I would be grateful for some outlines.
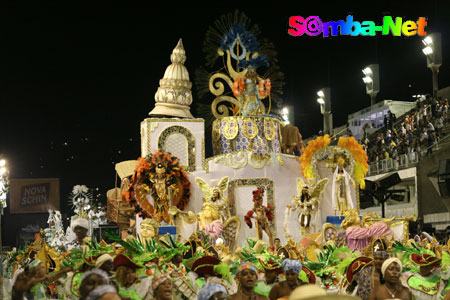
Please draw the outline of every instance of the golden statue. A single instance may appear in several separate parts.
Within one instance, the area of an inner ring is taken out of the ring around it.
[[[205,202],[200,213],[198,214],[199,224],[200,224],[199,229],[209,235],[211,239],[211,245],[215,245],[216,240],[222,233],[223,228],[223,224],[220,218],[220,212],[217,206],[209,202]]]
[[[158,236],[159,230],[159,226],[155,219],[147,218],[140,223],[140,233],[141,239],[146,240],[150,240],[154,237]]]
[[[234,250],[237,242],[238,234],[241,225],[239,218],[230,216],[228,200],[224,197],[224,193],[228,185],[229,177],[223,177],[216,186],[211,186],[202,179],[200,178],[196,178],[196,182],[204,194],[202,210],[197,215],[191,211],[187,212],[183,212],[172,206],[169,213],[173,215],[180,214],[186,223],[191,224],[197,221],[197,229],[207,234],[210,238],[210,244],[214,247],[218,238],[223,237],[225,244],[229,249]]]
[[[297,245],[295,241],[293,239],[289,239],[286,245],[285,245],[281,247],[277,250],[277,256],[278,256],[283,259],[287,258],[290,259],[303,261],[304,259],[304,253],[303,255],[304,250],[302,246],[301,245]]]
[[[229,251],[229,247],[225,246],[223,242],[223,241],[219,240],[221,241],[218,240],[215,247],[214,247],[218,255],[221,260],[226,257],[230,254]]]
[[[336,226],[330,223],[324,223],[322,227],[322,236],[325,244],[335,243],[337,235],[338,235],[338,230]]]
[[[356,249],[361,251],[370,244],[371,239],[379,237],[384,236],[390,237],[392,233],[388,225],[391,223],[394,218],[388,219],[384,219],[364,228],[361,223],[359,214],[356,209],[346,210],[344,215],[345,217],[341,225],[341,226],[346,232],[346,239],[348,248],[352,251]]]
[[[221,178],[217,185],[210,185],[205,181],[201,178],[197,177],[196,182],[199,187],[203,193],[203,203],[204,201],[203,207],[205,207],[205,204],[208,203],[212,204],[216,207],[213,209],[219,211],[220,217],[224,223],[230,216],[228,200],[224,196],[225,191],[227,188],[229,180],[228,176]]]

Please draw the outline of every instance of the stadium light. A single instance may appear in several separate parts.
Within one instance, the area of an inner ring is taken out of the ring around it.
[[[428,36],[423,40],[422,41],[425,46],[427,46],[433,43],[433,41],[431,37],[429,36]]]
[[[371,75],[372,73],[373,75],[372,69],[370,67],[366,67],[366,68],[362,70],[363,74],[367,76]]]
[[[370,94],[371,101],[371,105],[374,105],[376,102],[376,95],[378,94],[379,90],[379,65],[377,64],[371,64],[363,69],[362,72],[366,76],[362,78],[363,81],[366,86],[366,92],[369,96]]]
[[[331,95],[330,88],[323,88],[316,93],[320,97],[316,100],[318,104],[319,103],[322,115],[323,115],[323,130],[325,134],[330,133],[332,128],[333,128],[333,123],[331,109]]]
[[[363,78],[363,82],[366,84],[368,84],[372,82],[373,82],[372,78],[371,78],[367,76]]]
[[[431,55],[433,52],[432,48],[429,46],[425,47],[423,50],[422,48],[422,52],[426,55]]]
[[[433,97],[436,98],[438,90],[438,78],[439,68],[442,64],[442,56],[441,37],[441,33],[430,33],[426,38],[421,41],[426,47],[422,49],[422,51],[426,57],[427,61],[427,66],[432,72],[433,93]]]
[[[4,210],[4,209],[7,205],[6,198],[9,188],[9,176],[7,167],[7,163],[5,159],[0,159],[0,255],[3,255],[2,232],[2,224],[1,220]]]

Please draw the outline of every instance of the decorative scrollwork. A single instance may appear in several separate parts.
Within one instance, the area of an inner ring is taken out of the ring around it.
[[[185,171],[189,172],[193,172],[196,168],[195,163],[196,159],[195,152],[195,138],[191,131],[187,128],[182,126],[177,125],[173,125],[168,127],[161,132],[158,139],[158,151],[162,152],[166,152],[166,146],[167,148],[166,142],[169,136],[173,134],[179,134],[183,135],[186,139],[187,143],[187,147],[186,152],[187,150],[188,166],[183,166]]]
[[[353,174],[355,165],[355,161],[351,152],[347,149],[343,147],[337,146],[330,146],[321,149],[314,153],[311,159],[312,168],[315,178],[321,179],[318,170],[317,166],[319,161],[324,161],[330,164],[329,161],[331,161],[334,155],[341,155],[345,157],[348,164],[343,166],[349,174]],[[337,166],[331,166],[333,169]]]
[[[233,153],[229,153],[219,156],[213,158],[214,162],[219,163],[225,166],[235,169],[239,169],[243,168],[248,165],[256,169],[260,169],[265,167],[273,162],[272,158],[271,156],[261,157],[253,155],[251,151],[243,151],[241,152]]]
[[[217,79],[221,79],[225,81],[228,85],[230,89],[232,89],[233,83],[231,79],[226,75],[222,73],[216,73],[210,77],[209,84],[209,88],[212,94],[216,96],[221,96],[224,92],[224,84],[220,81],[213,82]]]
[[[237,72],[234,68],[231,63],[231,55],[229,50],[226,50],[227,56],[227,68],[230,75],[233,80],[237,79],[235,78],[245,77],[248,71],[248,69],[244,69],[243,71],[239,72]],[[245,60],[248,60],[250,55],[250,52],[247,52],[247,54],[245,58]]]
[[[220,104],[219,106],[219,103],[224,101],[232,104],[236,107],[240,107],[240,102],[236,99],[234,97],[221,95],[223,96],[216,97],[212,103],[211,106],[212,111],[215,118],[219,118],[226,117],[230,116],[230,112],[232,112],[232,108],[225,105],[226,104]]]
[[[269,78],[263,78],[257,74],[256,69],[260,66],[270,66],[265,54],[261,56],[258,50],[259,46],[255,36],[240,25],[236,23],[222,39],[218,54],[224,58],[224,71],[220,71],[210,76],[209,81],[209,89],[211,93],[218,97],[213,100],[211,107],[213,115],[217,118],[240,115],[247,116],[258,116],[266,114],[270,111],[271,103],[270,93],[271,87],[271,82]],[[269,109],[267,112],[261,101],[268,97],[269,103]],[[230,96],[224,94],[226,91],[223,81],[227,84],[232,92]],[[228,105],[222,103],[218,106],[218,102],[228,102]]]

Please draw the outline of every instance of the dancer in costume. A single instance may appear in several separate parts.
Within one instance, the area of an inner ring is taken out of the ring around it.
[[[236,293],[238,289],[236,282],[232,280],[230,270],[228,266],[220,263],[222,262],[217,258],[213,256],[204,256],[197,259],[193,264],[191,269],[195,274],[191,274],[191,280],[195,280],[195,285],[199,291],[205,284],[216,283],[223,285],[226,288],[229,295]]]
[[[223,285],[215,283],[210,283],[212,284],[206,284],[201,290],[198,294],[197,299],[200,300],[227,300],[228,296],[227,291]]]
[[[279,275],[284,272],[279,264],[271,260],[267,261],[267,263],[261,260],[260,259],[260,264],[264,270],[264,279],[257,282],[255,286],[255,292],[261,295],[268,297],[272,288],[275,284],[279,282]]]
[[[256,293],[254,289],[257,279],[257,269],[254,265],[249,262],[243,262],[239,267],[237,271],[236,277],[238,278],[239,282],[239,288],[237,293],[230,296],[230,300],[268,300],[267,297]]]
[[[345,218],[342,223],[342,228],[346,230],[346,239],[347,245],[350,250],[357,250],[362,251],[369,243],[371,238],[375,238],[383,236],[391,236],[391,231],[387,224],[389,224],[394,218],[384,220],[376,223],[368,227],[361,227],[359,214],[356,209],[347,210],[344,214]]]
[[[113,258],[108,254],[104,254],[97,258],[97,259],[95,263],[95,267],[107,273],[109,277],[111,277],[114,267]]]
[[[163,221],[168,224],[174,224],[168,209],[173,205],[182,210],[188,204],[190,196],[190,183],[185,173],[179,164],[179,159],[168,153],[157,152],[144,158],[140,157],[134,174],[128,190],[125,196],[126,201],[134,205],[137,209],[142,217],[150,216],[159,223]],[[153,204],[148,200],[153,197]]]
[[[175,185],[168,183],[167,179],[166,168],[163,164],[159,163],[156,167],[154,176],[150,177],[150,181],[153,185],[156,192],[157,197],[154,202],[155,203],[154,212],[154,216],[157,221],[161,221],[163,220],[167,223],[169,223],[169,216],[168,211],[171,204],[170,193],[171,195],[171,190],[175,189]]]
[[[287,299],[293,290],[299,286],[304,284],[298,277],[301,271],[303,266],[299,260],[295,260],[285,259],[281,266],[283,268],[286,280],[275,284],[269,294],[269,300],[276,300],[282,298]]]
[[[197,259],[193,264],[191,270],[196,274],[192,274],[191,278],[195,278],[193,283],[200,291],[206,283],[209,277],[213,277],[219,275],[214,271],[214,267],[220,264],[220,260],[213,256],[204,256]]]
[[[302,234],[309,233],[311,225],[312,219],[315,215],[319,206],[320,196],[325,187],[328,182],[328,177],[320,180],[313,184],[306,183],[299,177],[297,180],[297,186],[298,196],[293,196],[291,202],[287,207],[287,214],[289,217],[290,212],[293,211],[299,210],[298,220],[300,228]],[[287,229],[287,223],[288,219],[286,217],[284,227],[286,232]]]
[[[401,284],[400,277],[402,269],[402,264],[398,258],[388,258],[383,264],[381,269],[385,283],[380,285],[369,294],[368,300],[377,300],[394,299],[398,299],[411,300],[412,296],[411,292],[405,287]]]
[[[444,288],[443,283],[442,285],[440,274],[434,272],[439,266],[441,259],[438,258],[430,254],[412,254],[411,259],[414,263],[420,267],[419,272],[412,275],[405,281],[415,299],[426,299],[424,300],[438,299],[442,289]]]
[[[377,289],[380,285],[385,283],[381,270],[382,265],[389,255],[384,249],[380,249],[373,253],[373,261],[370,266],[367,267],[355,274],[354,278],[357,285],[357,290],[356,295],[360,297],[363,300],[367,300],[369,295],[371,291]]]
[[[115,280],[118,285],[119,289],[118,293],[121,297],[130,298],[130,300],[141,300],[141,296],[137,293],[135,284],[137,280],[136,270],[142,267],[137,265],[129,258],[122,254],[120,254],[115,257],[114,262],[114,267],[116,272],[115,276]]]
[[[97,287],[103,285],[109,285],[110,281],[109,277],[107,273],[99,269],[94,269],[92,270],[87,272],[83,274],[81,281],[81,284],[79,289],[80,295],[80,300],[86,300],[86,298],[92,290],[93,290]]]
[[[44,265],[39,259],[35,259],[27,266],[27,270],[23,271],[17,276],[12,289],[12,299],[24,299],[24,294],[27,299],[33,299],[40,300],[47,299],[46,291],[46,287],[43,283],[46,279],[46,270]]]
[[[264,80],[257,75],[256,71],[256,67],[252,65],[248,65],[248,71],[245,78],[238,78],[234,81],[233,88],[234,95],[238,97],[243,93],[243,97],[240,111],[242,116],[250,116],[261,115],[265,114],[265,110],[261,100],[269,95],[270,95],[271,86],[271,82],[269,78]]]
[[[278,250],[282,247],[281,242],[282,241],[278,238],[275,238],[274,241],[274,247],[276,252],[278,252]]]
[[[89,225],[89,221],[85,218],[80,217],[73,219],[71,222],[71,230],[75,233],[76,237],[68,246],[68,250],[70,250],[73,248],[80,248],[86,243],[88,236]]]
[[[94,268],[94,263],[89,259],[85,257],[82,258],[82,263],[80,267],[73,271],[68,273],[68,275],[65,281],[65,291],[66,299],[71,299],[75,300],[79,299],[80,295],[79,289],[81,284],[81,279],[84,273]]]
[[[172,279],[169,275],[165,274],[157,274],[153,277],[152,282],[152,286],[153,296],[155,300],[171,300],[173,295],[173,288]]]
[[[86,298],[86,300],[122,300],[122,298],[118,295],[116,290],[113,286],[109,285],[101,285],[92,290]]]
[[[39,259],[35,259],[30,265],[29,269],[31,273],[31,277],[35,279],[43,278],[44,280],[43,280],[37,283],[31,287],[30,291],[33,298],[37,300],[42,299],[47,299],[46,292],[46,286],[44,283],[45,278],[46,278],[46,269],[44,265]]]
[[[269,223],[273,220],[274,216],[273,215],[274,207],[271,207],[268,203],[267,207],[262,205],[264,194],[265,191],[263,187],[259,187],[253,191],[253,199],[254,205],[253,210],[248,211],[248,212],[244,217],[246,224],[252,229],[252,223],[251,218],[256,219],[257,239],[262,240],[263,230],[268,235],[270,246],[274,250],[274,246],[272,234]]]

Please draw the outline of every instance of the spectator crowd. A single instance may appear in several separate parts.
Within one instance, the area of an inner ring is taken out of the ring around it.
[[[409,161],[418,161],[425,155],[431,154],[433,146],[439,142],[444,136],[443,129],[448,120],[448,99],[438,99],[428,97],[423,101],[417,101],[417,106],[397,121],[394,115],[390,112],[384,119],[384,126],[374,133],[370,135],[366,132],[367,125],[363,127],[360,137],[361,142],[368,155],[369,163],[373,163],[392,158],[393,160],[398,162],[399,157],[406,154]]]

